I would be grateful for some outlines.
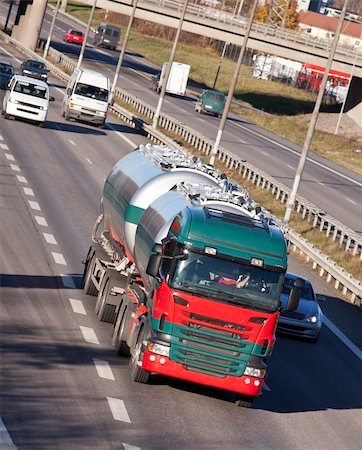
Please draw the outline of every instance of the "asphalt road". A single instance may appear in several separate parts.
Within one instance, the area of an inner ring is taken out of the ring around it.
[[[93,225],[99,211],[99,203],[104,178],[116,161],[146,139],[111,116],[104,130],[76,122],[65,122],[59,113],[63,88],[51,77],[50,89],[56,100],[51,104],[47,125],[42,129],[22,121],[0,118],[1,292],[0,340],[1,346],[1,384],[0,401],[2,441],[0,447],[43,450],[56,449],[228,449],[360,449],[362,423],[360,386],[362,363],[361,311],[339,300],[334,291],[298,260],[290,258],[289,270],[308,276],[313,280],[316,290],[326,300],[320,304],[326,316],[319,341],[315,344],[280,336],[270,361],[267,387],[250,410],[235,407],[229,393],[156,376],[150,385],[135,384],[130,379],[127,358],[116,357],[111,345],[112,326],[97,320],[94,311],[95,298],[86,295],[78,288]],[[0,59],[10,60],[9,52],[21,60],[22,56],[2,44]]]

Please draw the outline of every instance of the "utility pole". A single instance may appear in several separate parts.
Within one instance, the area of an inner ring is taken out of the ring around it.
[[[119,75],[120,70],[124,59],[125,52],[127,47],[130,31],[133,23],[136,10],[138,2],[138,0],[133,0],[133,6],[131,14],[123,42],[121,52],[118,61],[114,78],[111,90],[112,97],[114,93],[117,83]]]
[[[47,57],[47,56],[50,44],[53,31],[60,4],[60,1],[62,0],[57,0],[57,2],[55,10],[53,16],[49,33],[45,47],[43,57],[45,60]]]
[[[222,135],[231,104],[235,89],[240,69],[241,64],[245,53],[247,43],[250,33],[255,13],[258,6],[258,0],[254,0],[254,2],[250,14],[249,20],[243,41],[240,51],[238,60],[235,69],[229,90],[223,114],[220,123],[215,143],[210,155],[210,159],[209,164],[213,166],[215,163],[215,158],[217,154]]]
[[[157,127],[158,121],[163,101],[166,91],[166,89],[171,69],[172,64],[174,59],[179,38],[188,3],[188,0],[184,0],[184,4],[179,21],[178,27],[173,44],[170,56],[169,61],[166,68],[164,80],[163,80],[159,99],[158,103],[153,120],[152,128],[156,129]],[[161,76],[160,81],[161,83]]]
[[[304,144],[295,176],[291,194],[287,202],[287,206],[284,219],[285,224],[287,225],[290,219],[293,210],[296,197],[301,179],[304,169],[307,156],[316,126],[319,112],[327,82],[330,69],[331,68],[335,52],[338,42],[346,12],[348,0],[344,0],[344,4],[338,21],[337,27],[331,49],[322,80],[312,115]]]
[[[91,26],[93,18],[94,12],[96,6],[97,0],[94,0],[91,11],[87,26],[87,27],[84,38],[81,48],[77,64],[76,68],[80,68],[84,54]]]
[[[224,42],[222,53],[219,62],[217,70],[214,81],[212,89],[216,89],[215,88],[222,63],[226,50],[226,49],[229,44],[228,42]]]

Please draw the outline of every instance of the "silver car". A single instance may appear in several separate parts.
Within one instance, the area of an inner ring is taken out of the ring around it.
[[[314,290],[311,283],[308,279],[292,273],[286,272],[281,298],[281,310],[277,328],[278,332],[305,338],[314,342],[318,339],[323,320],[323,314],[318,303]],[[287,303],[290,291],[293,286],[294,282],[298,278],[303,280],[305,284],[299,303],[297,310],[293,311],[289,311],[283,310]]]

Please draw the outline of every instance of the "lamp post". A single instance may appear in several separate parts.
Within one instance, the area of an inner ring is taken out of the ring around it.
[[[49,33],[45,47],[43,57],[45,60],[47,57],[47,56],[50,44],[53,31],[60,4],[60,1],[62,0],[58,0],[56,6],[53,16]]]
[[[82,45],[77,63],[77,64],[76,68],[80,68],[84,54],[87,40],[89,35],[90,27],[91,29],[91,24],[93,19],[94,11],[96,6],[97,0],[94,0],[91,11],[87,26],[87,27]]]

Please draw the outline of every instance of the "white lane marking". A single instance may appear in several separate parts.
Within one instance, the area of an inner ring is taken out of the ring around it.
[[[362,360],[362,352],[353,342],[338,329],[336,325],[334,325],[324,314],[323,322],[330,330],[333,333],[361,360]]]
[[[13,442],[0,416],[0,440],[1,448],[5,450],[16,449],[16,447]]]
[[[11,169],[14,171],[20,172],[21,171],[18,165],[14,164],[10,164]]]
[[[35,216],[35,220],[37,221],[38,225],[39,225],[47,227],[48,225],[45,218],[44,218],[40,216]]]
[[[114,375],[108,362],[104,360],[93,358],[92,358],[99,377],[102,378],[110,380],[115,381]]]
[[[263,385],[263,390],[270,392],[271,390],[269,386],[265,383]]]
[[[40,211],[41,210],[40,206],[38,202],[32,201],[29,200],[28,202],[31,208],[31,209]]]
[[[8,148],[7,144],[0,143],[0,148],[4,150],[9,150],[9,146]]]
[[[295,151],[288,147],[275,141],[272,139],[266,137],[259,133],[248,128],[237,123],[233,122],[233,126],[234,125],[253,134],[286,150],[300,158],[300,153]],[[328,171],[337,175],[359,186],[362,186],[362,183],[359,182],[335,170],[308,157],[307,160],[312,163],[318,166],[323,168]]]
[[[82,301],[77,299],[69,298],[70,303],[72,308],[74,312],[78,314],[87,315],[87,314],[83,305]]]
[[[267,156],[271,156],[270,155],[268,152],[262,151],[262,155],[263,154]]]
[[[44,239],[45,239],[47,243],[57,245],[57,242],[53,234],[43,232]]]
[[[287,164],[287,167],[293,170],[295,169],[294,166]]]
[[[51,252],[52,255],[55,262],[56,263],[62,265],[67,265],[66,260],[65,262],[64,256],[60,253],[55,252]]]
[[[72,140],[69,139],[70,144],[73,144],[71,145],[76,146],[76,143]]]
[[[125,450],[141,450],[141,448],[136,446],[131,445],[126,443],[122,443],[123,446]]]
[[[356,202],[349,198],[346,198],[347,201],[355,205],[356,205]]]
[[[29,196],[34,196],[34,193],[32,189],[27,187],[23,187],[24,193]]]
[[[85,341],[90,343],[100,345],[99,341],[97,337],[93,328],[86,327],[82,326],[80,326],[81,331],[84,339]]]
[[[86,158],[86,161],[91,165],[93,165],[93,162],[88,158]]]
[[[107,397],[107,400],[112,413],[114,419],[120,421],[124,422],[131,423],[130,419],[123,400],[110,397]]]
[[[317,185],[318,184],[322,186],[324,186],[324,183],[317,181]]]
[[[9,52],[4,48],[2,48],[2,51],[6,53],[9,56],[18,62],[21,63],[22,61],[16,57],[11,53]]]
[[[5,156],[7,160],[15,161],[15,159],[13,155],[8,153],[5,153]],[[0,146],[3,145],[5,144],[0,144]]]
[[[1,141],[4,140],[3,136],[1,135],[0,134],[0,139]]]
[[[120,137],[127,142],[130,146],[134,147],[137,145],[134,142],[125,136],[120,132],[116,130],[113,126],[107,123],[106,124],[107,128],[111,129],[113,131]]]
[[[244,144],[247,144],[247,142],[240,138],[238,138],[238,141]]]
[[[62,280],[63,286],[67,288],[75,289],[77,288],[73,277],[68,275],[62,274],[60,274],[60,276]]]
[[[16,175],[17,178],[19,182],[25,183],[28,184],[28,183],[27,179],[23,176],[19,175]]]

